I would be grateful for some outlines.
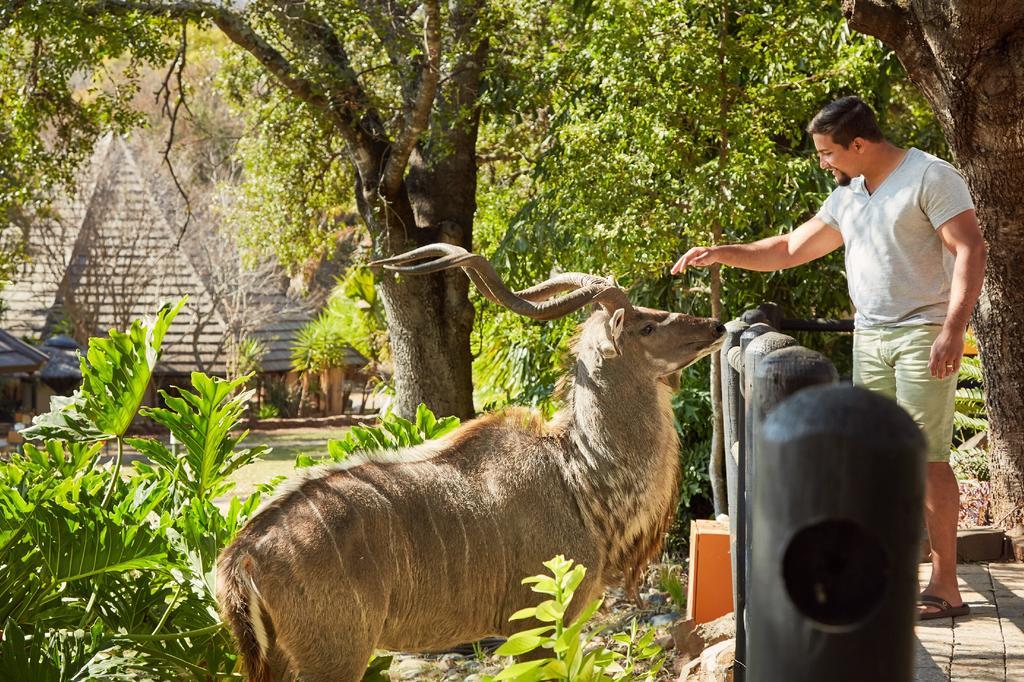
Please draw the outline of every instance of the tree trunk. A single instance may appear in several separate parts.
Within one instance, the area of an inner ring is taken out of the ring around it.
[[[1024,176],[1024,37],[1024,3],[1001,0],[912,0],[908,3],[891,0],[844,0],[843,10],[852,28],[879,38],[897,53],[907,72],[931,104],[975,200],[982,231],[989,248],[985,285],[973,319],[983,361],[990,426],[989,447],[994,519],[1009,525],[1019,518],[1024,496],[1024,361],[1017,345],[1024,336],[1024,243],[1024,190],[1019,179]]]
[[[474,311],[468,299],[468,278],[459,270],[428,276],[409,276],[397,281],[389,277],[384,277],[379,288],[387,316],[397,398],[394,410],[400,417],[413,418],[419,404],[424,403],[438,416],[457,416],[464,420],[473,416],[471,362],[469,343]]]
[[[434,103],[433,123],[427,136],[412,151],[400,195],[390,200],[388,222],[370,231],[377,235],[376,252],[390,255],[435,242],[451,243],[472,251],[477,182],[476,146],[479,120],[478,99],[481,69],[487,57],[488,44],[482,40],[475,50],[460,55],[455,69]],[[468,299],[469,279],[460,269],[427,276],[383,277],[379,288],[387,317],[397,393],[396,413],[408,419],[414,416],[418,404],[425,403],[435,414],[467,419],[473,416],[472,354],[469,348],[475,310]],[[453,21],[468,20],[453,14]]]
[[[712,353],[710,379],[713,430],[709,469],[709,474],[712,490],[715,515],[728,514],[728,489],[726,477],[727,464],[726,459],[731,454],[724,451],[724,418],[722,406],[721,357],[720,353]],[[730,104],[730,91],[726,66],[726,44],[729,28],[730,3],[726,1],[721,4],[718,49],[719,81],[719,119],[720,123],[717,174],[722,197],[726,197],[724,172],[729,152],[729,134],[727,123]],[[710,267],[710,293],[711,317],[722,321],[721,278],[721,265],[715,264]],[[722,212],[720,209],[712,227],[712,244],[717,245],[721,243],[723,234]]]
[[[960,143],[954,147],[958,162],[968,175],[986,238],[990,246],[985,284],[973,320],[983,364],[990,429],[988,438],[992,495],[993,520],[1011,525],[1021,519],[1020,509],[1024,502],[1024,355],[1019,350],[1024,333],[1024,271],[1020,264],[1024,257],[1024,196],[1019,183],[1024,174],[1024,158],[1019,151],[1016,159],[972,149]]]
[[[437,416],[456,416],[466,420],[474,415],[470,339],[475,311],[468,297],[469,279],[460,269],[430,275],[397,277],[386,275],[380,277],[378,287],[387,318],[396,392],[395,414],[412,419],[419,404],[424,402]],[[364,218],[376,237],[375,250],[378,254],[394,255],[421,246],[438,242],[452,243],[472,251],[472,223],[476,206],[475,129],[440,160],[427,161],[419,148],[411,157],[409,171],[400,194],[375,211],[371,196],[360,203]]]

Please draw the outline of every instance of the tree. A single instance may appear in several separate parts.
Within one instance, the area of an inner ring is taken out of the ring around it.
[[[1024,504],[1024,358],[1017,347],[1024,329],[1024,278],[1019,264],[1024,257],[1024,193],[1019,182],[1024,165],[1024,3],[999,0],[909,0],[844,0],[843,10],[852,28],[877,37],[892,48],[935,112],[954,157],[973,194],[982,231],[989,248],[985,284],[973,320],[983,361],[990,425],[989,443],[994,519],[1012,523]]]
[[[74,188],[78,168],[88,158],[97,137],[104,131],[124,132],[139,124],[141,119],[129,106],[135,91],[130,87],[111,87],[110,72],[98,67],[92,79],[82,78],[83,56],[89,63],[100,67],[124,50],[125,28],[110,18],[96,20],[74,32],[61,31],[75,13],[73,3],[55,3],[36,0],[13,0],[0,4],[0,291],[14,275],[25,257],[29,226],[48,217],[48,203],[56,193]],[[147,24],[132,31],[133,54],[127,68],[134,69],[145,61],[166,59],[170,51],[160,31]]]
[[[354,201],[371,237],[376,255],[388,255],[440,240],[471,248],[476,188],[475,142],[479,118],[481,75],[490,48],[484,2],[470,2],[441,6],[440,2],[378,4],[358,0],[343,2],[280,0],[240,4],[187,0],[171,3],[142,0],[112,0],[45,2],[21,1],[2,16],[45,47],[59,43],[61,35],[77,35],[78,66],[100,67],[92,51],[100,41],[100,28],[114,23],[122,49],[133,49],[131,25],[143,36],[162,29],[165,35],[187,35],[183,24],[215,25],[273,79],[264,83],[305,127],[312,121],[333,144],[315,160],[329,169],[336,160],[332,152],[340,148],[351,163]],[[418,403],[426,401],[439,412],[467,417],[473,413],[469,339],[473,318],[466,278],[456,272],[407,281],[389,275],[378,283],[387,314],[400,414],[412,415]],[[61,31],[45,28],[57,18]]]

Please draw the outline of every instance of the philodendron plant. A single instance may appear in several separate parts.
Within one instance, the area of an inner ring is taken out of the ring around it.
[[[99,680],[242,679],[233,643],[220,619],[214,598],[216,557],[258,505],[266,484],[244,501],[232,496],[229,475],[269,452],[267,446],[244,447],[239,424],[254,391],[242,389],[249,376],[228,380],[192,372],[191,387],[161,391],[162,407],[144,407],[142,403],[168,329],[186,300],[162,307],[153,319],[133,323],[126,332],[111,331],[107,337],[91,339],[81,364],[83,384],[73,396],[54,398],[49,411],[23,432],[27,439],[24,449],[0,464],[0,680],[60,681]],[[324,459],[339,459],[362,449],[390,450],[403,443],[439,437],[454,427],[458,420],[438,419],[423,406],[414,424],[391,416],[381,427],[366,427],[333,443]],[[124,437],[137,414],[165,428],[165,437]],[[119,467],[125,444],[144,455],[125,476]],[[372,659],[365,680],[383,680],[391,657]],[[106,445],[115,444],[117,455],[108,466],[101,458]],[[182,447],[174,453],[165,442],[168,431]]]
[[[0,465],[0,679],[41,681],[111,679],[209,679],[239,676],[232,643],[221,623],[213,597],[214,559],[259,502],[259,494],[218,506],[213,502],[232,488],[226,476],[268,451],[266,447],[238,448],[245,434],[232,436],[252,391],[239,391],[247,377],[231,382],[194,372],[191,391],[162,392],[165,408],[141,408],[165,335],[184,302],[163,306],[152,320],[134,322],[126,332],[111,331],[106,338],[93,338],[81,363],[83,386],[70,397],[53,399],[50,410],[25,431],[25,448]],[[184,448],[173,455],[158,437],[125,438],[125,432],[140,411],[172,432]],[[125,477],[120,470],[124,443],[148,456]],[[106,444],[116,445],[116,455],[111,465],[97,465]]]

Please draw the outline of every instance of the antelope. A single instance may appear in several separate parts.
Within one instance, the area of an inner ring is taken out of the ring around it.
[[[399,451],[371,455],[316,470],[292,483],[249,521],[218,559],[218,603],[238,643],[250,680],[359,681],[374,650],[434,651],[493,635],[508,635],[519,629],[508,616],[538,601],[521,579],[541,572],[542,562],[560,554],[588,567],[566,617],[571,618],[611,584],[623,583],[634,596],[644,567],[659,551],[678,504],[679,446],[670,400],[680,370],[719,347],[725,328],[716,320],[633,306],[611,279],[583,273],[564,273],[523,291],[511,292],[485,258],[452,245],[434,244],[370,264],[396,273],[419,274],[461,267],[486,298],[530,318],[549,321],[595,303],[572,343],[573,362],[562,382],[565,406],[548,422],[525,410],[515,409],[474,419],[441,439]]]

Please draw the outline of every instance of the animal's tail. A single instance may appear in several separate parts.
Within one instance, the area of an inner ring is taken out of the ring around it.
[[[243,551],[230,546],[220,557],[218,565],[217,598],[223,617],[230,626],[237,643],[250,682],[272,682],[268,656],[270,641],[268,634],[270,622],[261,605],[261,599],[251,576],[251,558]]]

